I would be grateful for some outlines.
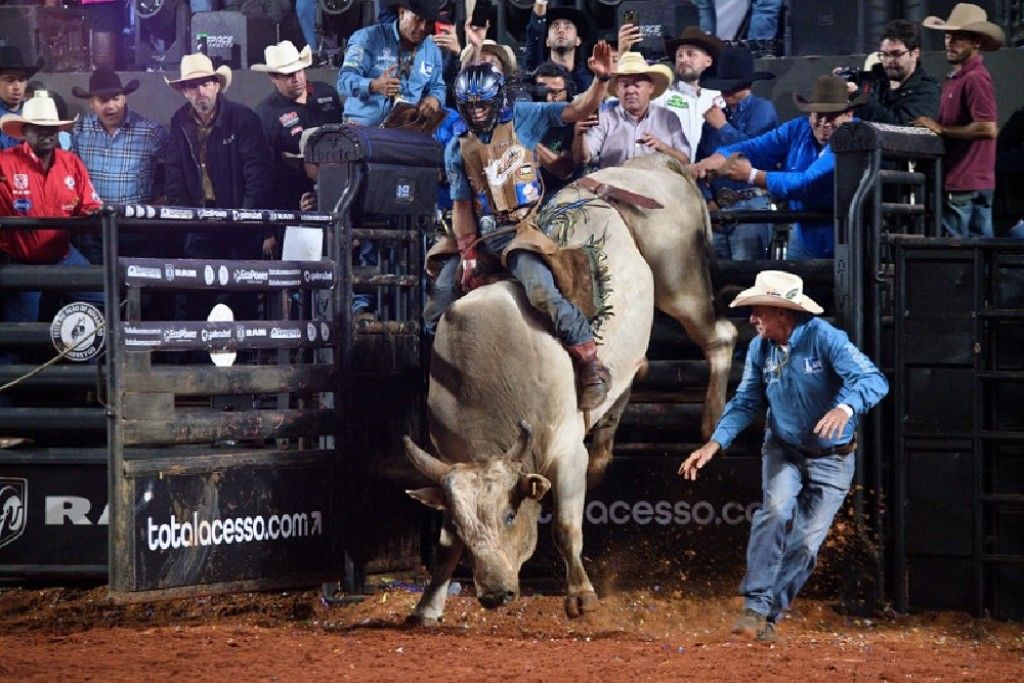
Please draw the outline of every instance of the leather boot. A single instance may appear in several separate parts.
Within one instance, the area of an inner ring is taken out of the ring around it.
[[[606,399],[610,385],[610,373],[597,356],[597,347],[595,341],[588,341],[574,346],[566,347],[576,366],[580,387],[578,402],[579,408],[583,410],[592,410],[601,405]]]

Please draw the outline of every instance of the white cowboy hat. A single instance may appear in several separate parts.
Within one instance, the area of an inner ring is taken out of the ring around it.
[[[507,78],[511,77],[517,69],[517,60],[514,53],[510,47],[500,44],[493,40],[489,39],[484,39],[481,45],[481,52],[488,52],[494,54],[503,65],[504,76]],[[462,51],[460,55],[460,63],[464,67],[469,63],[472,52],[472,45],[467,45]]]
[[[987,20],[987,12],[979,6],[966,3],[957,3],[953,9],[948,19],[944,20],[936,16],[928,16],[923,20],[922,25],[927,28],[949,32],[958,31],[976,34],[981,42],[981,49],[987,51],[996,51],[1005,43],[1005,34],[999,26]]]
[[[0,131],[16,139],[23,139],[23,127],[27,124],[58,128],[62,130],[69,130],[78,118],[70,120],[60,120],[55,101],[48,95],[43,92],[39,92],[24,103],[21,114],[8,114],[0,117]]]
[[[632,75],[644,75],[650,79],[654,87],[652,99],[658,97],[668,88],[671,83],[670,69],[661,65],[648,65],[640,52],[627,51],[620,55],[616,70],[611,76],[612,81],[609,85],[610,89],[616,87],[617,76]]]
[[[270,45],[265,48],[265,64],[254,64],[250,66],[251,71],[287,74],[291,74],[310,67],[312,63],[311,49],[307,44],[300,53],[290,40],[285,40],[275,45]]]
[[[785,308],[809,313],[817,315],[823,313],[823,308],[803,292],[803,281],[799,276],[784,271],[767,270],[759,272],[756,277],[754,286],[741,292],[730,304],[730,308],[759,305]]]
[[[196,53],[183,56],[180,67],[181,79],[171,80],[164,78],[168,85],[179,90],[183,84],[189,81],[211,78],[215,78],[220,82],[222,91],[226,91],[230,86],[232,78],[231,68],[223,64],[214,71],[212,62],[208,56],[202,53]]]

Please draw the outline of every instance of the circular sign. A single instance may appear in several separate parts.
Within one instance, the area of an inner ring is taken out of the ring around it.
[[[105,320],[102,312],[94,305],[82,302],[76,302],[65,306],[58,311],[51,324],[51,338],[56,351],[63,353],[67,350],[66,358],[73,361],[82,362],[91,360],[102,350],[105,340]]]

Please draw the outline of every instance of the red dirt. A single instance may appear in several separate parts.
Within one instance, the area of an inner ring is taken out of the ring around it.
[[[1024,678],[1024,627],[949,613],[866,620],[837,615],[826,602],[799,600],[793,617],[781,623],[779,641],[771,647],[735,640],[726,632],[738,603],[732,598],[693,598],[632,590],[604,598],[599,611],[577,622],[565,618],[558,596],[528,596],[507,610],[485,611],[470,597],[449,598],[446,623],[435,629],[408,629],[401,624],[419,596],[402,590],[381,591],[362,604],[345,607],[324,607],[315,592],[251,594],[118,607],[107,604],[105,590],[46,589],[0,590],[0,680],[190,680],[235,677],[241,680],[481,680],[485,678],[527,680],[643,679],[748,680],[917,680],[1018,681]]]

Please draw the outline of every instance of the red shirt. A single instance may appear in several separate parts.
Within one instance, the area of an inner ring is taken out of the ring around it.
[[[981,55],[976,55],[963,64],[962,68],[947,77],[943,85],[937,122],[945,126],[961,126],[976,122],[997,122],[997,114],[994,90],[990,74],[984,65]],[[994,171],[996,154],[996,139],[972,140],[958,140],[945,137],[946,152],[943,162],[945,170],[945,190],[952,192],[983,190],[992,190],[995,185]]]
[[[75,154],[55,148],[53,162],[48,172],[44,172],[41,162],[25,142],[17,146],[0,152],[0,216],[53,217],[61,218],[84,215],[101,207],[101,202],[93,186],[84,163]],[[55,263],[67,256],[71,236],[68,231],[51,229],[20,230],[0,229],[0,250],[19,262],[38,263]]]

